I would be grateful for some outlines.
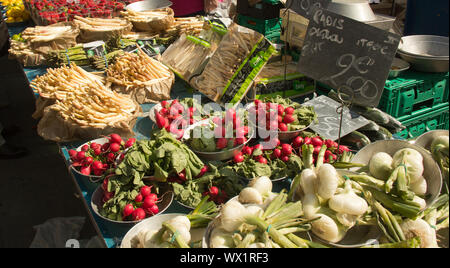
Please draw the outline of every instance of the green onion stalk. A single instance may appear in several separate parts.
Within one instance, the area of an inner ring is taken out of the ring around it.
[[[414,237],[414,238],[406,240],[399,242],[382,244],[374,245],[370,245],[364,246],[361,248],[420,248],[421,242],[421,241],[420,237]]]
[[[208,201],[209,197],[210,196],[205,196],[193,211],[187,215],[187,216],[191,223],[191,228],[201,228],[206,227],[209,223],[211,221],[219,214],[219,208],[214,202],[210,201]]]

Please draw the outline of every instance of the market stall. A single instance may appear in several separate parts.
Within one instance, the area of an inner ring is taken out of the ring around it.
[[[166,1],[149,1],[145,4],[135,1],[23,1],[34,23],[9,25],[11,40],[10,54],[24,66],[24,72],[36,97],[36,111],[32,116],[39,120],[37,131],[41,137],[58,143],[70,173],[87,209],[107,247],[301,247],[438,247],[437,231],[448,227],[448,57],[431,48],[426,56],[418,56],[422,51],[410,51],[406,39],[382,28],[394,21],[385,17],[375,17],[376,22],[367,23],[337,13],[326,0],[307,7],[296,1],[238,1],[236,20],[214,16],[178,18]],[[408,57],[443,64],[421,69],[422,65],[408,61]],[[147,7],[140,10],[126,7],[133,2]],[[405,62],[415,70],[401,69]],[[405,60],[394,59],[397,53]]]

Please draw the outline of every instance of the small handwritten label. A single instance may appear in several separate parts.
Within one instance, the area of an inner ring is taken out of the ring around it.
[[[318,9],[322,9],[327,8],[331,0],[288,0],[286,4],[286,7],[291,9],[293,10],[300,15],[308,19],[312,19],[315,10]]]

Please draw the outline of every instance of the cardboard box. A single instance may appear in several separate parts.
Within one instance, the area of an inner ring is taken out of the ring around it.
[[[299,15],[293,11],[285,9],[280,10],[280,16],[282,19],[282,31],[281,36],[281,40],[288,42],[292,47],[296,47],[301,48],[303,45],[305,38],[309,22],[309,20]]]

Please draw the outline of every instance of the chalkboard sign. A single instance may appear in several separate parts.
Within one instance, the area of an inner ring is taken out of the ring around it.
[[[315,111],[318,116],[318,123],[310,127],[313,131],[327,139],[336,140],[339,138],[340,114],[337,113],[337,109],[342,105],[337,102],[326,96],[320,96],[302,104],[305,106],[313,106]],[[343,119],[342,123],[341,138],[348,134],[368,124],[370,122],[367,119],[345,107],[343,113]]]
[[[310,21],[298,66],[300,72],[333,88],[337,89],[344,85],[349,87],[354,98],[352,103],[373,107],[378,106],[390,69],[400,41],[400,36],[323,9],[314,8]]]
[[[326,9],[331,1],[332,0],[288,0],[286,3],[286,8],[291,9],[300,15],[310,20],[316,7],[317,8],[322,9]]]

